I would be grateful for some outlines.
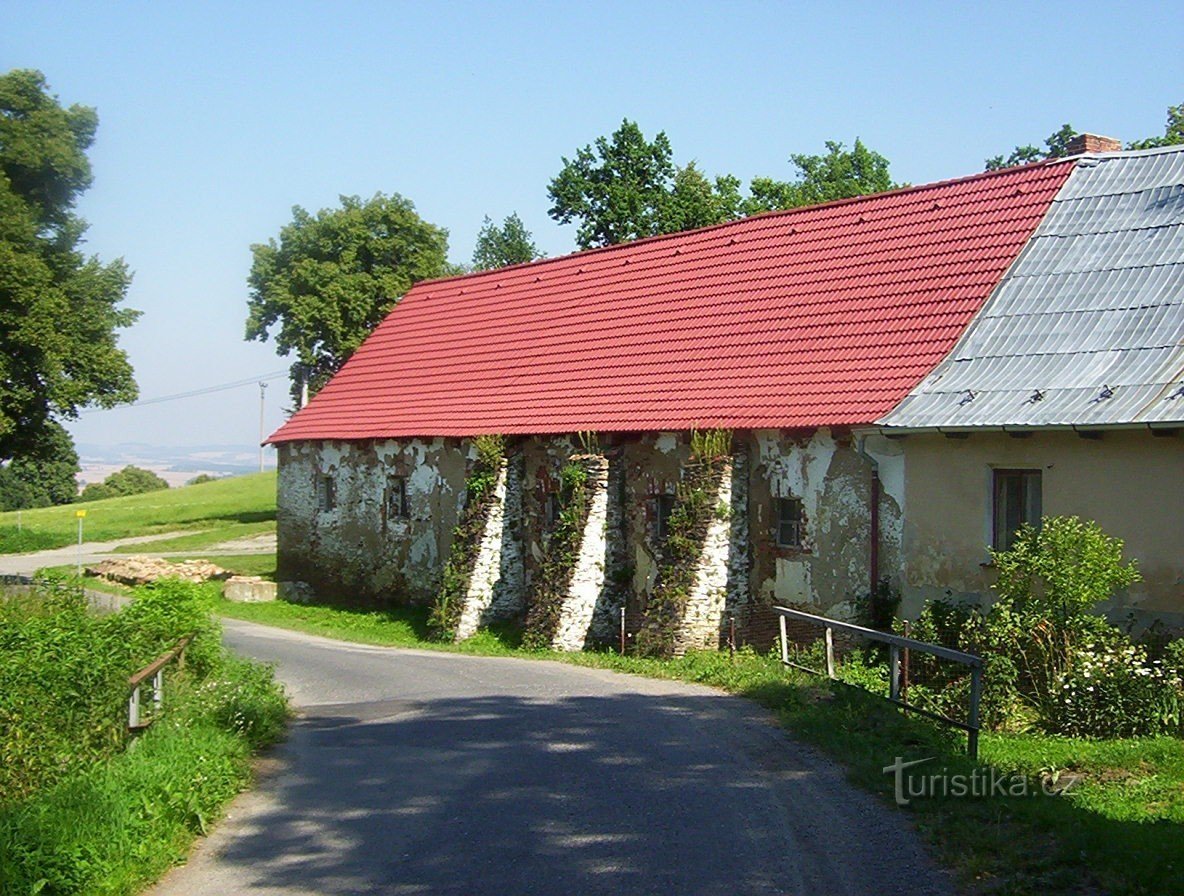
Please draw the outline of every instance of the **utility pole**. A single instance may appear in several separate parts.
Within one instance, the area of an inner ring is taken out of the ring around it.
[[[260,389],[260,417],[259,440],[260,445],[259,450],[259,473],[264,472],[264,441],[265,437],[264,410],[264,399],[267,383],[261,380],[258,385]]]

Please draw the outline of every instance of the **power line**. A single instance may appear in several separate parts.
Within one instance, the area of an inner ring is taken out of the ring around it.
[[[166,402],[187,399],[247,386],[254,386],[264,381],[273,380],[288,376],[289,370],[283,370],[228,383],[220,384],[186,392],[140,400],[127,404],[117,405],[111,408],[92,408],[84,409],[79,413],[86,414],[128,408],[134,408]]]

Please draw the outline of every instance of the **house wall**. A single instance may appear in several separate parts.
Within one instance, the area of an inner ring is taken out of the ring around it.
[[[320,593],[372,600],[428,600],[435,592],[464,495],[466,465],[473,455],[471,447],[454,439],[367,442],[299,442],[280,445],[277,493],[277,576],[280,581],[304,581]],[[408,519],[389,519],[384,498],[389,476],[407,476]],[[336,507],[324,512],[317,507],[317,478],[327,473],[336,481]]]
[[[719,491],[720,508],[696,568],[696,582],[679,641],[681,646],[718,645],[727,635],[729,615],[737,619],[739,640],[767,641],[776,626],[772,603],[789,603],[839,615],[849,615],[853,598],[869,590],[871,464],[850,434],[820,430],[800,435],[769,431],[737,434]],[[279,511],[279,578],[307,582],[323,594],[352,598],[429,600],[434,594],[463,502],[466,471],[476,452],[462,440],[415,440],[356,443],[296,443],[280,446]],[[655,539],[654,496],[675,493],[691,454],[689,433],[653,433],[603,438],[602,463],[585,532],[559,639],[564,647],[616,640],[622,603],[635,630],[657,581],[660,548]],[[547,542],[546,496],[558,489],[561,466],[587,449],[570,436],[528,438],[511,442],[478,566],[486,572],[474,578],[465,631],[499,618],[524,617]],[[775,547],[774,498],[789,495],[803,499],[808,543],[798,552]],[[887,493],[881,496],[884,569],[894,569],[900,517],[897,501]],[[410,519],[387,520],[382,496],[390,475],[407,476]],[[316,479],[327,474],[337,481],[336,508],[318,511]]]
[[[988,600],[993,577],[987,546],[991,543],[993,468],[1041,469],[1043,515],[1075,515],[1096,521],[1108,534],[1124,540],[1126,556],[1137,559],[1143,580],[1102,608],[1117,616],[1154,614],[1176,625],[1184,621],[1184,438],[1155,436],[1145,430],[1112,430],[1099,439],[1085,439],[1071,432],[1036,432],[1026,438],[1014,438],[1002,433],[976,433],[965,439],[951,439],[939,434],[910,435],[897,442],[905,459],[907,509],[902,577],[908,612],[916,612],[924,600],[944,596],[948,590],[955,598]]]

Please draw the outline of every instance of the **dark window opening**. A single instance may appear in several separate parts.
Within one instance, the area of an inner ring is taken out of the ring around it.
[[[547,525],[553,527],[559,522],[561,513],[561,498],[559,494],[555,492],[548,492],[545,497],[544,504],[544,518]]]
[[[387,518],[392,520],[410,518],[407,493],[407,478],[403,476],[393,476],[388,479],[386,494],[386,500]]]
[[[799,548],[803,547],[804,525],[803,507],[801,499],[795,498],[776,498],[776,538],[778,547]]]
[[[993,475],[993,524],[992,543],[995,550],[1009,550],[1014,543],[1016,534],[1023,524],[1027,524],[1039,528],[1042,515],[1042,475],[1040,470],[1008,470],[996,469]]]
[[[333,510],[336,505],[336,483],[334,478],[328,474],[323,474],[318,477],[317,482],[317,501],[318,509],[322,512],[327,512]]]
[[[669,532],[670,519],[675,506],[675,495],[662,494],[652,497],[652,522],[654,539],[658,542],[663,542],[667,539]]]

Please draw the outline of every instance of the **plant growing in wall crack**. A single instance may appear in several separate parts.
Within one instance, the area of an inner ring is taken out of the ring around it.
[[[570,459],[560,471],[559,514],[549,536],[546,553],[528,610],[523,645],[531,649],[549,649],[557,633],[563,606],[573,575],[590,509],[589,479],[600,471],[605,462],[601,456],[581,455]]]
[[[456,633],[489,514],[493,505],[496,482],[505,457],[505,439],[500,436],[480,436],[473,440],[477,455],[466,481],[465,502],[455,529],[448,557],[443,569],[440,587],[429,617],[429,627],[434,637],[443,640],[452,640]]]
[[[676,652],[678,634],[690,595],[696,580],[698,564],[711,523],[718,513],[717,501],[722,476],[729,465],[732,434],[726,430],[711,430],[703,432],[695,430],[691,437],[691,456],[676,491],[675,504],[667,523],[666,537],[660,548],[656,585],[646,605],[645,621],[637,635],[636,644],[639,654],[668,658]]]

